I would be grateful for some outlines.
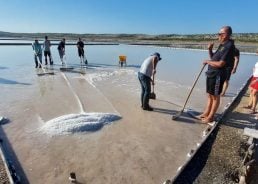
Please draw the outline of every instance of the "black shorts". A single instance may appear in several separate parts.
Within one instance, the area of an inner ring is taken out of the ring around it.
[[[231,76],[231,73],[233,69],[234,68],[228,67],[225,69],[226,79],[225,80],[229,81]]]
[[[84,58],[84,50],[82,49],[78,49],[78,53],[79,57],[83,56]]]
[[[217,75],[214,77],[207,77],[206,80],[206,92],[212,95],[217,96],[221,94],[223,88],[223,84],[225,80],[225,77],[221,77],[221,75]]]
[[[51,55],[51,52],[49,51],[44,51],[44,55],[46,58],[47,54],[50,58]]]

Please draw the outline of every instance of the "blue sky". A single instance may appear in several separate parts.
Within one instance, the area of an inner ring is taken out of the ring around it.
[[[39,32],[43,33],[47,32],[76,33],[121,33],[166,34],[191,34],[214,33],[218,32],[219,28],[224,25],[232,25],[233,32],[242,33],[258,33],[258,0],[217,0],[213,1],[205,0],[0,0],[0,31],[17,32]]]

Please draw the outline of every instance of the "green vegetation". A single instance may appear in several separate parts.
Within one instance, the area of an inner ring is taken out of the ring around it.
[[[189,35],[171,34],[154,35],[138,34],[85,34],[63,33],[19,33],[1,32],[0,30],[0,38],[9,38],[16,39],[31,40],[37,38],[43,40],[45,35],[48,35],[51,40],[59,40],[65,38],[68,40],[76,40],[80,37],[87,42],[116,43],[130,44],[149,45],[154,45],[174,47],[190,48],[205,49],[208,42],[217,41],[217,34],[193,34]],[[241,51],[252,52],[257,52],[258,44],[258,33],[236,33],[232,35],[235,41],[236,45]]]

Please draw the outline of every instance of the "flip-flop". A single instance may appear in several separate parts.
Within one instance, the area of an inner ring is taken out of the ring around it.
[[[246,105],[241,108],[247,109],[251,109],[251,106],[247,105]]]
[[[256,114],[256,111],[252,110],[249,114]]]
[[[201,120],[204,118],[205,118],[205,116],[199,115],[195,116],[196,119]]]
[[[215,121],[207,123],[209,126],[213,127],[215,125]]]
[[[214,122],[214,120],[209,121],[206,119],[202,119],[202,121],[201,119],[202,123],[207,124]]]

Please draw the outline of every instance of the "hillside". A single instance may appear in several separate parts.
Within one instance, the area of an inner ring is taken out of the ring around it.
[[[43,39],[45,35],[48,35],[51,40],[60,40],[61,38],[65,38],[68,40],[76,40],[80,37],[87,42],[108,42],[129,44],[154,45],[174,47],[191,48],[196,48],[203,49],[209,41],[217,41],[217,34],[193,34],[189,35],[171,34],[154,35],[140,34],[85,34],[63,33],[16,33],[6,32],[0,31],[0,39],[7,39],[5,38],[29,40],[36,38]],[[257,52],[258,46],[258,33],[236,33],[232,35],[236,44],[240,49],[240,51],[253,52]]]

